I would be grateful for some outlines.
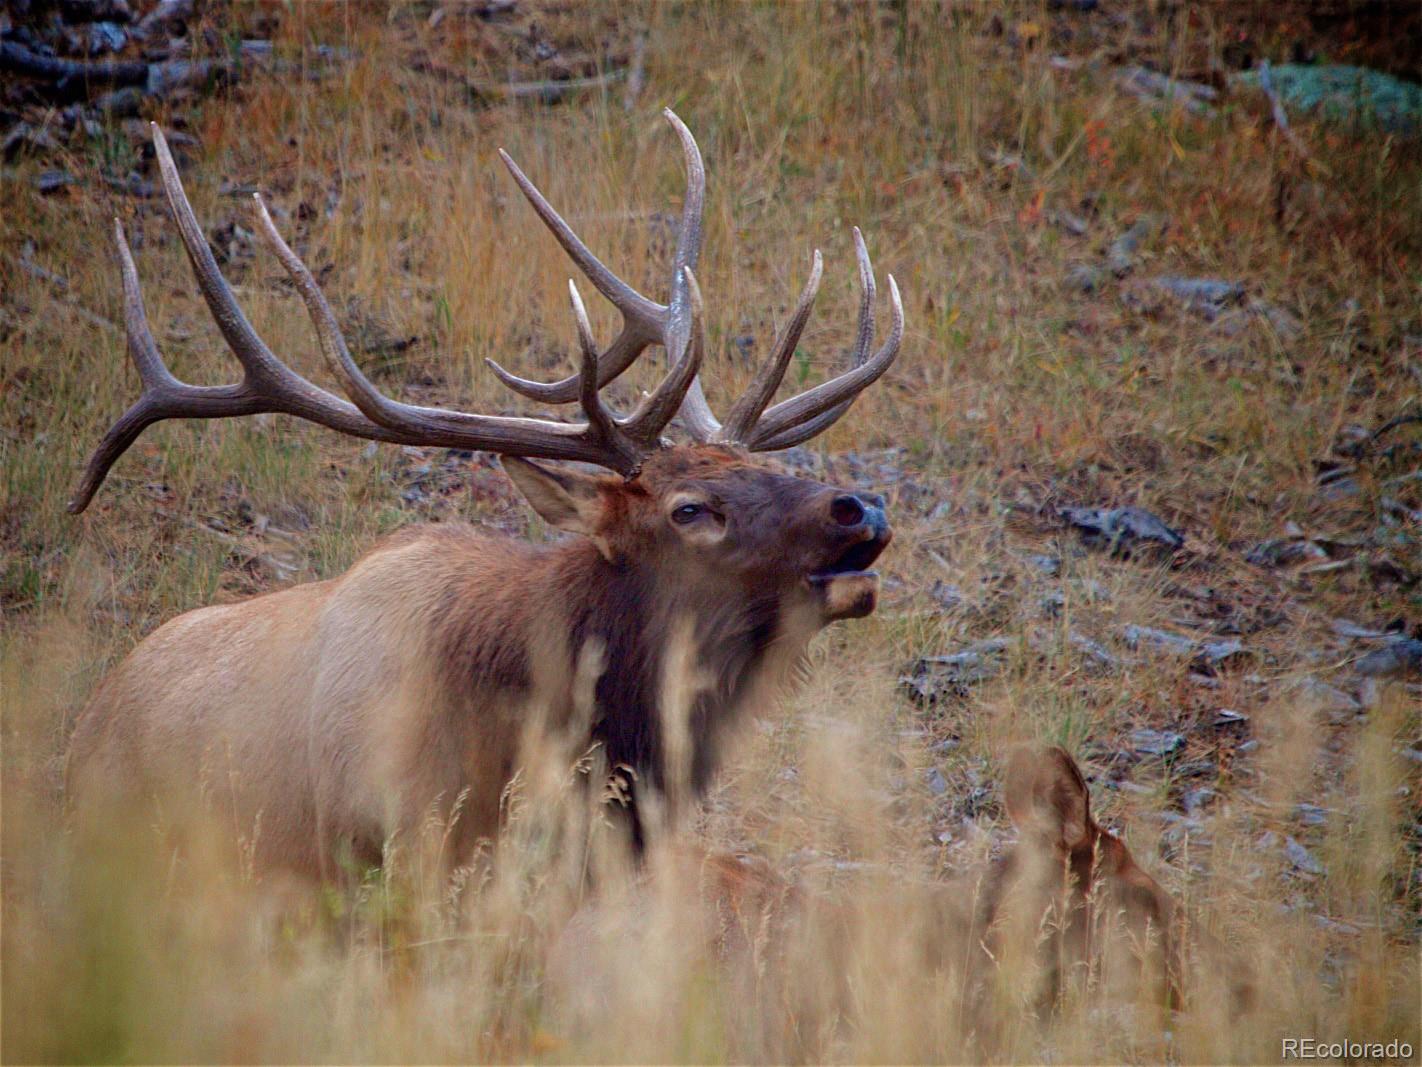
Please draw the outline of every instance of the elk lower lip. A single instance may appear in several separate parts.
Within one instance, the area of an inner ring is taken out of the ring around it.
[[[818,601],[821,615],[825,622],[844,619],[865,617],[874,611],[877,603],[879,587],[879,574],[871,570],[851,570],[834,573],[815,573],[807,577],[806,584]]]
[[[860,576],[868,578],[879,578],[879,573],[874,570],[859,571],[855,570],[845,570],[841,571],[821,571],[810,574],[807,579],[810,585],[820,587],[829,585],[837,580],[853,576]]]

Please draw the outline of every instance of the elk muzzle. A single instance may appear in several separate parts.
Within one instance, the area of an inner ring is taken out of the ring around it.
[[[863,617],[872,613],[877,605],[879,574],[870,568],[891,541],[893,533],[886,516],[884,498],[876,494],[836,493],[829,503],[829,519],[833,529],[834,554],[827,563],[810,572],[805,581],[818,600],[825,621]]]

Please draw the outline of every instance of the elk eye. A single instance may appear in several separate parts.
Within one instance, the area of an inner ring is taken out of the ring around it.
[[[694,520],[703,510],[702,504],[688,503],[680,506],[673,510],[672,515],[673,521],[679,524],[686,524]]]

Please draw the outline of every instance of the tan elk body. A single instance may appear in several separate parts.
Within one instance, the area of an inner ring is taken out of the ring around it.
[[[327,874],[344,848],[364,864],[436,806],[460,809],[455,859],[498,829],[501,803],[529,725],[569,730],[631,779],[633,841],[643,840],[636,796],[705,788],[726,730],[750,704],[773,691],[824,624],[874,610],[878,578],[869,568],[891,538],[881,499],[795,477],[750,455],[802,442],[830,425],[894,360],[902,334],[902,306],[890,277],[893,329],[884,345],[872,354],[874,281],[864,244],[855,231],[863,298],[850,366],[839,376],[779,404],[770,404],[809,315],[820,275],[820,260],[769,357],[723,425],[710,413],[697,377],[706,341],[694,268],[700,246],[704,169],[690,132],[668,111],[685,151],[688,186],[668,305],[657,304],[627,286],[594,257],[506,156],[515,179],[575,262],[624,317],[622,333],[599,355],[575,286],[571,293],[582,353],[581,371],[562,382],[540,385],[494,368],[506,383],[528,397],[581,404],[583,423],[479,415],[407,405],[379,394],[353,361],[324,297],[258,202],[260,228],[305,300],[325,356],[351,402],[321,390],[279,361],[252,331],[211,257],[160,132],[154,135],[165,190],[204,297],[246,376],[237,386],[201,387],[182,384],[166,370],[147,325],[135,266],[118,227],[129,348],[145,390],[99,445],[71,508],[82,511],[114,462],[146,426],[161,419],[285,412],[369,439],[495,451],[530,504],[551,524],[580,536],[542,548],[453,525],[407,529],[376,547],[341,577],[182,615],[156,630],[102,683],[77,723],[70,759],[72,793],[92,811],[99,796],[173,797],[176,786],[207,794],[253,842],[260,862]],[[669,371],[625,419],[607,410],[597,392],[652,344],[665,346]],[[591,462],[615,474],[540,466],[526,456]],[[677,415],[694,443],[672,446],[661,435]]]

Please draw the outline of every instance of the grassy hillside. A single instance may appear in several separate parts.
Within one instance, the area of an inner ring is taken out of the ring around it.
[[[502,15],[437,14],[429,4],[241,7],[207,16],[209,48],[266,30],[287,66],[179,107],[149,100],[144,116],[187,135],[179,160],[189,196],[258,332],[296,369],[327,382],[306,316],[254,233],[246,191],[260,190],[390,393],[477,411],[532,411],[492,380],[484,356],[534,378],[568,374],[576,346],[563,286],[571,268],[497,160],[504,147],[607,262],[647,293],[663,294],[683,183],[675,140],[658,113],[670,105],[696,134],[708,163],[707,241],[700,270],[712,344],[702,376],[717,411],[746,383],[822,248],[827,279],[787,385],[832,374],[851,342],[856,302],[851,226],[903,290],[909,330],[894,370],[796,462],[887,495],[897,531],[879,614],[818,638],[810,682],[751,729],[694,828],[695,838],[761,855],[814,883],[852,869],[853,936],[832,955],[809,941],[793,972],[837,972],[853,993],[777,1002],[658,936],[598,939],[588,973],[610,974],[600,1024],[588,1028],[548,994],[571,896],[539,805],[525,805],[508,858],[447,883],[374,873],[352,894],[282,896],[241,861],[254,827],[226,827],[155,868],[149,831],[79,850],[62,817],[62,758],[71,722],[102,673],[161,622],[191,608],[338,574],[380,535],[409,523],[461,518],[523,536],[544,537],[488,457],[365,444],[281,417],[163,424],[146,432],[81,517],[64,510],[88,451],[139,390],[124,348],[109,219],[119,216],[133,245],[156,337],[180,378],[215,384],[238,376],[198,295],[162,199],[121,196],[101,181],[106,168],[155,176],[139,129],[118,121],[64,141],[62,164],[79,181],[45,195],[33,183],[52,162],[20,155],[5,171],[0,219],[0,669],[3,680],[3,1056],[8,1060],[846,1059],[955,1060],[971,1027],[956,991],[919,961],[885,954],[884,923],[925,921],[899,887],[973,869],[1008,833],[999,793],[1001,756],[1012,741],[1063,743],[1083,760],[1098,812],[1152,872],[1257,971],[1258,1003],[1247,1023],[1230,1015],[1206,966],[1192,1005],[1173,1019],[1119,1005],[1083,1007],[1003,1036],[1012,1059],[1276,1060],[1281,1036],[1418,1040],[1418,939],[1422,917],[1422,695],[1417,674],[1360,674],[1358,660],[1422,618],[1422,421],[1422,278],[1422,155],[1417,142],[1296,117],[1297,144],[1277,131],[1263,96],[1222,77],[1241,31],[1222,6],[1170,17],[1143,3],[1084,14],[976,5],[535,6]],[[1144,507],[1185,536],[1179,550],[1118,553],[1085,543],[1060,508]],[[988,668],[927,705],[898,684],[915,660],[977,647]],[[1119,75],[1135,63],[1218,84],[1205,110],[1131,93]],[[1215,278],[1241,286],[1217,306],[1180,297],[1161,278]],[[1129,626],[1241,645],[1224,655],[1168,650]],[[795,1032],[738,1045],[739,1019],[788,1012]],[[695,905],[666,890],[647,929],[684,930]],[[508,84],[590,77],[552,102]],[[625,404],[653,375],[649,365],[609,392]],[[615,315],[589,303],[598,337],[611,338]]]

